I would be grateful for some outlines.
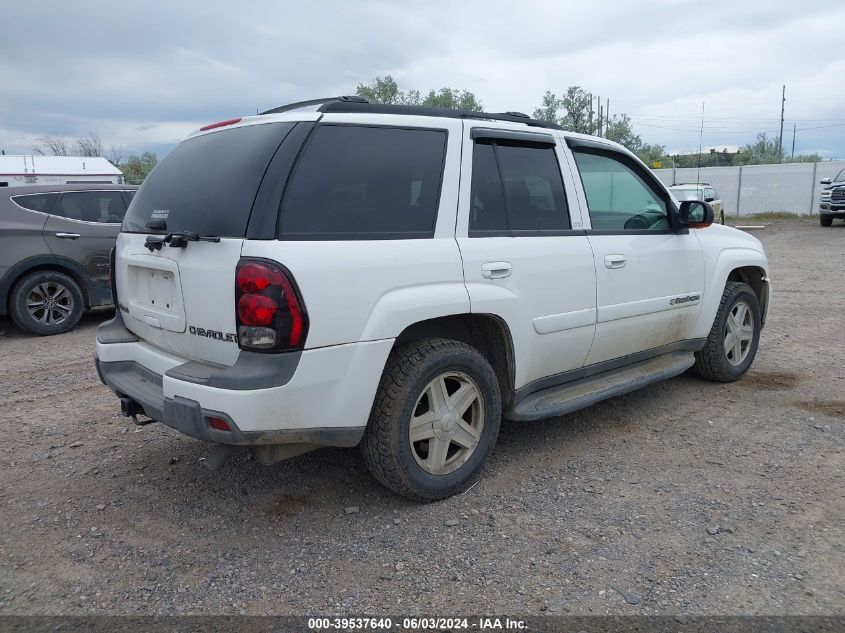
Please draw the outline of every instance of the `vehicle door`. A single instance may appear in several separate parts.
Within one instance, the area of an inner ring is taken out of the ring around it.
[[[586,361],[588,365],[647,351],[655,355],[671,349],[688,338],[700,309],[704,286],[704,262],[699,240],[688,229],[680,227],[675,206],[666,189],[642,163],[626,152],[604,143],[570,138],[568,142],[580,175],[582,202],[587,207],[590,226],[587,233],[594,256],[597,281],[597,322],[595,339]]]
[[[66,191],[60,194],[44,227],[44,239],[54,255],[74,260],[85,271],[92,290],[91,305],[98,305],[110,302],[110,284],[109,280],[110,252],[115,243],[127,207],[121,190]]]
[[[545,377],[581,367],[587,355],[595,330],[595,272],[589,243],[582,228],[578,205],[574,201],[574,181],[567,163],[560,164],[560,140],[549,131],[526,131],[525,126],[495,127],[465,122],[458,221],[456,236],[463,260],[464,275],[472,312],[496,315],[506,322],[513,340],[516,389]]]

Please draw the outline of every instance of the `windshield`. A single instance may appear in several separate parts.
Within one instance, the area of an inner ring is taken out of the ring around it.
[[[840,170],[832,182],[840,182],[845,181],[845,169],[841,170]]]
[[[244,237],[253,203],[261,180],[272,156],[295,123],[272,123],[245,126],[222,130],[188,139],[176,146],[148,176],[130,204],[121,230],[131,233],[158,233],[186,231],[223,237]]]

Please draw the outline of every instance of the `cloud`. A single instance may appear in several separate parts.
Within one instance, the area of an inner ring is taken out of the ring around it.
[[[517,5],[502,1],[452,3],[443,1],[416,4],[369,0],[310,3],[265,1],[236,4],[207,1],[166,2],[153,0],[126,8],[104,9],[101,3],[81,0],[75,3],[35,1],[5,11],[0,30],[0,146],[8,152],[31,152],[33,140],[50,133],[73,137],[96,131],[105,143],[131,152],[167,148],[204,123],[308,98],[353,93],[357,84],[390,73],[406,88],[431,89],[446,85],[473,90],[490,110],[534,110],[546,89],[558,92],[577,84],[610,100],[611,112],[628,112],[644,140],[678,148],[697,149],[701,101],[705,101],[705,145],[733,146],[752,141],[755,131],[779,129],[781,84],[788,84],[785,135],[791,145],[792,124],[798,125],[797,148],[822,148],[826,155],[845,156],[845,127],[820,127],[845,121],[845,59],[838,51],[845,8],[829,2],[689,2],[685,1],[560,3],[526,1]]]

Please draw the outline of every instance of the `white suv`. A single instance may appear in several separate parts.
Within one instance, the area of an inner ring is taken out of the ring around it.
[[[679,203],[637,158],[615,143],[566,131],[518,113],[494,114],[377,104],[341,97],[278,108],[263,114],[206,126],[176,147],[145,181],[129,208],[115,249],[114,280],[117,314],[97,332],[96,359],[99,376],[120,398],[123,412],[139,421],[140,413],[217,447],[208,460],[217,465],[237,447],[250,446],[264,464],[322,446],[362,446],[366,462],[379,482],[417,501],[443,498],[469,486],[491,454],[502,419],[535,420],[562,415],[694,368],[704,378],[729,382],[743,376],[754,359],[769,300],[768,261],[757,238],[714,224],[710,205],[698,200]]]

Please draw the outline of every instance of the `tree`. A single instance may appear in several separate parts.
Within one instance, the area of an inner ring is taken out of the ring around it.
[[[365,98],[372,103],[407,105],[418,105],[475,111],[483,111],[483,106],[480,100],[470,91],[445,87],[435,90],[430,90],[423,99],[419,90],[412,89],[405,92],[399,89],[398,84],[392,76],[388,75],[384,77],[376,77],[375,81],[370,84],[359,84],[356,89],[356,94]]]
[[[101,139],[94,132],[89,132],[88,136],[77,139],[76,143],[77,151],[77,155],[88,157],[100,157],[103,151]]]
[[[592,96],[579,86],[569,86],[561,99],[548,90],[543,97],[541,106],[534,110],[533,116],[535,118],[556,123],[569,131],[587,134],[595,133],[597,124],[593,121]]]
[[[765,132],[761,132],[756,135],[755,141],[740,148],[738,159],[739,164],[769,164],[782,162],[783,155],[777,138],[769,138]]]
[[[108,160],[115,166],[119,167],[122,160],[123,152],[123,148],[119,147],[111,146],[108,152]]]
[[[139,156],[137,155],[130,155],[125,162],[119,166],[125,177],[125,181],[129,184],[141,184],[157,164],[158,160],[156,155],[150,152],[145,152]]]
[[[622,145],[637,155],[644,162],[649,165],[661,160],[665,154],[665,150],[664,146],[644,143],[639,135],[635,134],[632,127],[630,117],[626,114],[614,115],[607,124],[605,136],[606,138]]]
[[[41,137],[37,139],[41,146],[34,148],[35,152],[41,155],[64,156],[69,156],[69,150],[67,142],[64,137],[52,135],[54,136]]]
[[[472,92],[465,90],[461,90],[445,87],[437,91],[431,90],[428,94],[422,101],[422,105],[432,107],[437,107],[451,109],[456,109],[479,112],[483,110],[483,105]]]

